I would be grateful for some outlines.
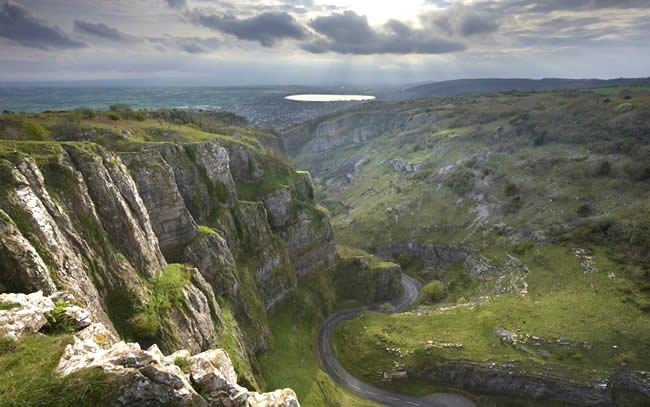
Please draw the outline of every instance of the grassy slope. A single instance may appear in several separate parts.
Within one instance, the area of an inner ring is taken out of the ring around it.
[[[319,195],[327,198],[340,243],[372,252],[393,242],[461,243],[487,258],[499,270],[505,269],[507,253],[518,257],[527,267],[528,296],[506,295],[441,312],[434,306],[420,309],[422,315],[412,314],[393,316],[368,313],[341,326],[336,335],[337,350],[345,366],[360,377],[380,384],[378,373],[391,370],[395,359],[414,367],[457,359],[496,362],[513,361],[523,368],[591,381],[617,369],[641,370],[650,365],[648,270],[650,263],[647,253],[650,189],[647,171],[650,154],[647,137],[647,120],[650,110],[650,93],[637,89],[631,98],[623,98],[628,93],[602,92],[606,97],[584,92],[478,96],[365,105],[356,111],[403,112],[414,117],[428,110],[438,116],[415,129],[382,133],[365,144],[339,147],[326,155],[304,153],[295,158],[302,167],[314,169]],[[408,271],[425,279],[440,278],[448,289],[444,307],[453,306],[460,297],[478,302],[481,296],[494,295],[496,276],[471,277],[459,262],[424,271],[418,259],[411,259]],[[326,183],[337,167],[366,158],[348,188],[333,190]],[[535,346],[532,340],[524,346],[532,352],[501,343],[493,329],[497,327],[554,342]],[[573,251],[576,247],[593,251],[597,273],[585,273]],[[416,174],[395,171],[389,163],[394,159],[424,165]],[[428,340],[463,344],[463,349],[435,348],[428,352],[423,350]],[[417,393],[431,391],[431,385],[398,383],[396,388]],[[487,205],[488,221],[471,226],[480,205]],[[403,360],[386,351],[386,342],[408,354]],[[513,230],[504,234],[491,227],[502,222]],[[541,230],[547,238],[546,243],[538,243],[532,234]],[[557,345],[558,338],[581,345],[574,347]],[[585,215],[577,213],[585,204],[591,211]],[[508,184],[516,185],[515,193],[506,193]],[[601,173],[603,162],[609,163],[609,171]],[[540,348],[550,352],[548,357],[539,353]]]
[[[434,365],[444,360],[462,359],[501,363],[516,361],[523,368],[587,381],[604,377],[609,371],[620,369],[623,362],[626,369],[642,370],[650,364],[650,315],[641,311],[632,304],[621,301],[621,293],[630,287],[625,277],[608,278],[606,273],[622,274],[619,265],[609,262],[603,249],[596,252],[595,261],[599,273],[585,274],[576,258],[560,247],[545,247],[541,251],[545,264],[536,264],[527,255],[521,259],[530,260],[529,294],[525,296],[513,295],[500,296],[487,301],[456,306],[452,304],[419,308],[414,312],[396,316],[372,313],[366,313],[354,321],[343,323],[336,333],[335,342],[339,357],[345,367],[358,376],[378,382],[377,372],[391,370],[393,361],[397,360],[411,367]],[[539,340],[530,340],[525,346],[528,350],[503,343],[493,331],[495,327],[507,329],[520,335],[537,336]],[[462,348],[440,348],[427,346],[430,339],[435,344],[445,343],[462,344]],[[387,346],[400,349],[407,358],[400,360],[392,353],[385,350]],[[558,345],[557,340],[571,342],[577,346]],[[542,349],[550,353],[544,357],[538,352]]]
[[[321,274],[299,283],[299,287],[295,295],[277,306],[271,315],[269,321],[272,333],[272,349],[264,353],[258,358],[264,374],[267,390],[290,387],[296,392],[302,406],[351,406],[364,407],[377,405],[374,403],[359,399],[346,392],[342,392],[321,368],[316,349],[316,339],[320,325],[335,308],[347,308],[350,304],[336,303],[336,295],[327,275]]]
[[[93,370],[82,370],[61,379],[54,371],[66,345],[71,342],[71,336],[50,336],[36,335],[21,339],[18,343],[7,342],[0,337],[0,400],[0,406],[15,407],[25,406],[34,407],[38,406],[69,407],[102,405],[102,401],[110,398],[110,394],[116,390],[117,381],[111,376],[97,369]]]

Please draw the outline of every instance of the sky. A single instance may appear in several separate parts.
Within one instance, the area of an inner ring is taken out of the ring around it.
[[[585,78],[650,77],[650,0],[230,0],[0,0],[0,81],[154,80],[172,84],[247,85],[301,84],[306,85],[349,85],[400,84],[464,78],[499,77],[539,78],[550,77]]]

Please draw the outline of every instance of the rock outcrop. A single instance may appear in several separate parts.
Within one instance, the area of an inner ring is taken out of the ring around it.
[[[165,144],[151,147],[159,152],[164,160],[173,171],[179,193],[182,197],[186,207],[198,223],[205,224],[222,208],[230,208],[236,205],[238,196],[230,170],[229,163],[229,156],[227,150],[215,143],[207,142],[193,145]]]
[[[136,337],[130,319],[150,301],[151,289],[148,282],[164,273],[167,267],[148,210],[128,170],[117,156],[97,146],[85,144],[52,144],[37,159],[19,154],[10,161],[3,161],[2,174],[8,184],[0,200],[0,236],[2,256],[0,287],[4,291],[29,293],[40,290],[49,296],[59,289],[71,293],[78,303],[90,311],[92,317],[114,333]],[[189,308],[193,313],[172,308],[169,313],[176,316],[155,335],[162,344],[170,344],[183,337],[187,340],[186,347],[196,351],[204,350],[216,344],[218,339],[216,329],[223,325],[212,320],[212,314],[207,306],[199,309]],[[192,284],[183,289],[186,297],[205,304],[213,296],[211,291],[205,294]],[[162,237],[169,229],[159,228]],[[156,212],[155,220],[165,217]]]
[[[408,371],[409,376],[424,378],[438,383],[442,382],[477,392],[504,394],[538,400],[551,400],[557,402],[580,406],[642,405],[636,402],[629,404],[621,401],[623,397],[637,397],[633,400],[650,400],[650,378],[648,373],[641,372],[633,373],[614,373],[603,383],[595,383],[591,385],[575,382],[569,379],[516,370],[511,367],[458,361],[445,363],[426,371]]]
[[[148,212],[126,167],[118,157],[101,148],[79,148],[66,146],[65,148],[77,168],[83,176],[88,188],[88,192],[103,220],[103,226],[107,233],[110,240],[116,244],[137,269],[152,277],[158,272],[165,269],[167,265],[160,250],[157,237],[152,228]]]
[[[402,253],[407,253],[408,255],[421,258],[428,266],[442,267],[451,263],[458,262],[463,262],[470,258],[473,253],[470,249],[464,246],[451,244],[447,245],[441,244],[422,244],[413,242],[407,243],[393,243],[379,250],[379,255],[386,258],[391,258]]]
[[[418,120],[410,120],[409,115],[393,114],[388,114],[377,112],[353,112],[355,113],[336,119],[317,119],[285,131],[282,135],[291,155],[296,155],[301,152],[315,152],[324,151],[350,144],[362,144],[373,138],[395,129],[404,129],[417,127],[422,121]]]
[[[122,161],[127,165],[136,184],[140,195],[150,215],[153,229],[157,236],[162,250],[167,260],[172,261],[178,258],[179,254],[198,234],[198,227],[185,205],[178,189],[173,170],[163,159],[159,152],[153,149],[137,153],[121,154]]]
[[[74,335],[73,343],[67,346],[57,368],[58,373],[67,375],[84,368],[98,368],[107,373],[118,377],[118,388],[112,400],[107,400],[108,404],[115,406],[149,406],[162,405],[185,406],[263,407],[300,407],[294,391],[287,389],[262,394],[251,392],[237,384],[237,378],[230,358],[223,350],[215,349],[191,356],[188,351],[182,350],[165,357],[155,344],[143,351],[139,344],[120,342],[102,324],[94,324]]]
[[[88,311],[66,301],[74,301],[73,297],[63,292],[58,292],[48,298],[40,291],[30,294],[0,294],[0,336],[16,341],[25,336],[36,335],[50,322],[66,318],[71,322],[66,325],[78,331],[72,336],[72,343],[66,346],[56,369],[57,373],[65,376],[82,369],[97,368],[114,377],[118,388],[104,404],[115,406],[156,406],[160,405],[181,406],[268,407],[300,407],[294,391],[287,389],[266,393],[252,392],[237,384],[237,377],[231,360],[227,353],[219,349],[211,349],[194,355],[188,350],[177,351],[166,357],[155,344],[144,351],[139,344],[121,342],[113,332],[100,323],[90,321]],[[55,308],[62,306],[66,308],[53,319]],[[207,305],[193,303],[190,312]],[[198,280],[197,285],[208,286],[206,282]]]
[[[3,274],[0,280],[0,291],[23,290],[30,292],[41,290],[47,293],[53,293],[56,289],[55,284],[51,277],[47,266],[34,247],[22,234],[11,218],[2,210],[0,210],[0,243],[3,253],[2,257],[3,261]]]
[[[402,271],[400,266],[396,264],[387,262],[381,262],[367,256],[347,256],[341,258],[336,265],[335,272],[335,283],[337,287],[337,291],[343,298],[354,299],[372,304],[393,299],[397,297],[400,292],[401,286],[400,282]]]
[[[51,298],[45,297],[41,291],[38,291],[29,295],[16,293],[0,294],[0,303],[3,307],[0,311],[0,337],[7,337],[13,340],[16,340],[26,335],[38,333],[47,322],[46,315],[50,313],[54,310],[54,303]]]

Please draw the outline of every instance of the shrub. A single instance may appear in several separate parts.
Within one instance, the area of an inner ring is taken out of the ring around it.
[[[634,161],[628,161],[624,166],[625,171],[632,180],[637,181],[642,181],[650,179],[650,165],[642,161],[632,162]]]
[[[110,120],[117,121],[121,120],[121,116],[118,114],[114,112],[109,112],[108,115],[108,117]]]
[[[462,296],[456,300],[456,303],[459,304],[464,304],[468,302],[466,298],[463,296]]]
[[[118,112],[122,113],[131,112],[132,110],[129,105],[125,104],[114,104],[109,106],[110,111],[114,112]]]
[[[593,208],[588,204],[583,204],[578,207],[577,210],[578,215],[582,217],[588,217],[592,215],[593,213]]]
[[[145,114],[141,112],[136,112],[134,116],[135,120],[143,122],[144,120],[145,122],[147,118]]]
[[[43,332],[53,335],[59,335],[70,334],[75,332],[72,322],[64,313],[66,308],[70,306],[68,302],[57,300],[55,304],[54,309],[51,313],[46,315],[47,322],[42,329]]]
[[[190,362],[191,361],[186,358],[182,357],[178,357],[174,359],[174,364],[180,368],[184,373],[189,373],[190,371]]]
[[[504,191],[506,196],[511,197],[516,195],[519,193],[519,189],[517,185],[513,183],[508,183],[506,186]]]
[[[523,202],[521,198],[521,196],[517,195],[510,199],[504,206],[504,213],[507,214],[513,214],[519,212],[523,206]]]
[[[434,303],[439,301],[445,298],[446,294],[444,287],[441,281],[437,280],[434,280],[424,286],[423,291],[423,297],[427,302]]]
[[[609,161],[602,161],[599,167],[597,174],[600,176],[607,176],[610,174],[611,170],[611,165]]]
[[[93,119],[96,115],[95,111],[87,107],[81,107],[76,110],[80,114],[82,118],[87,119]]]
[[[44,128],[37,124],[32,122],[26,122],[23,126],[23,133],[24,137],[28,140],[37,141],[47,141],[50,136],[50,132]]]
[[[134,336],[139,340],[147,338],[152,338],[156,336],[160,325],[159,316],[153,312],[150,312],[146,311],[140,312],[129,319],[128,323]]]
[[[459,195],[464,195],[472,189],[473,185],[473,173],[464,168],[458,168],[450,174],[446,181],[446,185],[456,193]]]

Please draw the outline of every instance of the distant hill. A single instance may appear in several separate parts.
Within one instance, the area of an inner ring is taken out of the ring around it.
[[[429,83],[407,88],[403,97],[412,98],[435,97],[509,91],[513,90],[520,91],[549,91],[567,89],[583,89],[613,87],[644,86],[650,86],[650,78],[623,78],[606,80],[596,79],[570,79],[548,78],[539,80],[531,79],[506,79],[486,78],[484,79],[463,79]]]

